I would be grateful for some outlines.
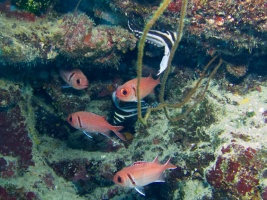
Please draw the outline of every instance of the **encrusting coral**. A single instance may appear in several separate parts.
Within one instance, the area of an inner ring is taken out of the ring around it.
[[[99,134],[90,139],[67,124],[66,118],[70,113],[78,111],[90,111],[106,117],[108,121],[112,122],[111,113],[115,109],[110,96],[119,84],[136,76],[135,65],[137,53],[128,51],[135,47],[137,39],[126,28],[128,19],[136,18],[138,23],[148,19],[161,1],[146,0],[142,1],[111,1],[102,0],[98,1],[80,1],[91,8],[85,6],[86,14],[77,11],[67,14],[53,14],[41,17],[34,17],[32,22],[1,12],[0,55],[1,59],[0,84],[0,138],[0,186],[0,199],[59,199],[63,197],[80,200],[89,199],[143,199],[140,195],[133,191],[120,188],[111,181],[116,172],[136,161],[149,161],[158,156],[163,162],[170,159],[178,168],[166,173],[166,182],[161,184],[152,184],[145,187],[146,199],[258,199],[267,197],[266,166],[267,111],[266,104],[267,83],[266,74],[266,48],[263,44],[265,21],[256,19],[264,19],[266,3],[262,1],[211,1],[202,0],[188,2],[179,0],[165,0],[163,12],[152,27],[148,24],[146,30],[175,31],[180,21],[179,35],[172,52],[175,56],[170,60],[162,82],[162,88],[155,88],[155,95],[144,99],[149,105],[159,102],[158,107],[152,108],[144,119],[146,126],[132,122],[124,127],[123,133],[129,141],[121,142],[113,135],[109,138]],[[90,81],[89,87],[82,91],[71,88],[63,88],[64,83],[58,75],[58,68],[69,67],[81,68]],[[151,50],[150,59],[144,54],[144,66],[138,65],[139,74],[145,68],[157,73],[159,60],[154,49],[147,46],[145,50]],[[120,24],[124,28],[102,25],[102,18],[112,21],[116,25]],[[123,16],[118,23],[112,16]],[[116,64],[124,57],[123,63],[116,69]],[[93,21],[89,16],[97,16],[101,19]],[[249,54],[245,53],[249,46],[253,46]],[[243,27],[252,28],[239,31]],[[260,31],[256,37],[254,30]],[[233,42],[239,37],[241,42]],[[100,5],[110,6],[102,9]],[[236,60],[237,55],[243,62]],[[92,65],[98,69],[91,70]],[[238,2],[237,6],[229,8]],[[138,19],[139,14],[144,18]]]
[[[183,107],[187,102],[196,92],[205,76],[207,70],[210,66],[217,56],[212,59],[205,67],[202,73],[201,77],[198,81],[196,85],[186,97],[184,101],[180,103],[176,103],[172,104],[166,103],[164,99],[164,95],[165,87],[169,73],[170,73],[171,63],[173,59],[176,49],[177,49],[182,37],[184,24],[184,19],[186,14],[187,4],[188,4],[187,0],[182,0],[181,12],[180,23],[177,30],[177,37],[173,47],[171,49],[166,70],[164,73],[160,89],[159,98],[160,104],[153,108],[149,108],[143,119],[142,114],[141,108],[140,89],[140,83],[142,68],[142,62],[144,47],[146,36],[149,30],[155,22],[162,14],[169,4],[169,1],[165,0],[159,7],[157,11],[154,13],[152,18],[147,22],[140,40],[138,52],[137,67],[137,75],[138,79],[137,84],[138,113],[138,120],[142,122],[143,124],[147,124],[147,121],[151,111],[155,111],[163,109],[168,119],[173,122],[177,121],[184,118],[204,97],[205,93],[207,90],[211,79],[221,65],[222,61],[221,58],[217,65],[211,73],[208,78],[205,89],[203,91],[195,101],[195,103],[187,109],[184,113],[177,117],[171,117],[168,113],[168,108],[174,108],[179,109]]]
[[[88,62],[95,63],[95,65],[102,66],[118,66],[121,56],[129,50],[134,48],[136,43],[136,38],[126,30],[120,27],[109,26],[101,25],[95,26],[93,21],[86,15],[81,13],[73,13],[61,16],[57,18],[39,18],[33,22],[29,22],[14,18],[9,18],[1,14],[0,17],[2,22],[0,25],[2,28],[0,46],[1,53],[0,54],[1,63],[6,64],[18,64],[27,62],[32,65],[36,64],[40,60],[45,63],[53,60],[60,56],[82,67],[81,63]]]

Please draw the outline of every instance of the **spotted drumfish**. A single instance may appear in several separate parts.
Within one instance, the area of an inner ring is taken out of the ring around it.
[[[160,65],[160,69],[157,75],[159,75],[167,68],[168,62],[170,55],[170,51],[172,48],[177,38],[177,33],[175,32],[171,32],[169,31],[163,32],[155,30],[149,30],[149,31],[146,37],[146,42],[152,44],[153,44],[158,47],[163,47],[165,48],[164,55],[161,61]],[[140,28],[133,23],[129,21],[128,22],[128,26],[130,30],[134,33],[136,37],[140,38],[143,33],[141,28]]]
[[[116,125],[121,125],[132,122],[137,120],[137,113],[138,115],[137,108],[137,101],[127,102],[121,101],[116,97],[116,93],[115,91],[112,95],[112,98],[113,104],[115,108],[113,118],[113,124]],[[149,106],[144,100],[141,100],[141,108],[142,114],[146,113],[147,110]]]

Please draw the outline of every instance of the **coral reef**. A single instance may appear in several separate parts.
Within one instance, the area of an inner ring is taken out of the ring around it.
[[[126,30],[120,27],[102,26],[104,25],[95,26],[92,20],[86,14],[80,14],[75,13],[66,15],[56,18],[39,18],[34,22],[28,22],[24,20],[14,18],[10,18],[0,14],[2,28],[0,46],[1,51],[0,58],[2,63],[7,64],[16,64],[28,62],[33,65],[39,61],[46,62],[53,60],[59,57],[59,62],[66,59],[72,61],[72,65],[76,65],[81,67],[83,63],[94,63],[95,66],[117,66],[121,58],[121,53],[126,53],[129,49],[133,49],[137,40],[135,37]]]
[[[4,188],[0,186],[0,198],[3,199],[8,200],[23,199],[32,200],[36,200],[40,199],[34,194],[36,193],[30,192],[26,192],[23,187],[21,188],[17,188],[13,185],[9,185],[5,188]]]
[[[29,12],[34,14],[41,15],[39,14],[44,14],[51,5],[53,1],[49,0],[13,0],[12,3],[13,4],[17,6],[18,8]]]
[[[88,16],[76,12],[71,14],[59,15],[61,16],[48,14],[44,17],[40,18],[26,13],[19,10],[15,12],[6,9],[6,7],[12,7],[12,4],[2,3],[0,11],[2,12],[1,18],[3,29],[1,36],[2,39],[0,44],[1,52],[1,61],[5,63],[10,63],[31,62],[35,65],[38,58],[45,62],[61,58],[57,55],[62,55],[74,64],[82,67],[82,64],[93,63],[97,66],[104,66],[108,65],[117,66],[122,56],[120,52],[124,53],[135,47],[136,39],[125,30],[118,27],[104,26],[93,26],[94,22]],[[265,43],[266,33],[266,2],[262,1],[229,1],[225,2],[219,1],[194,1],[188,5],[186,20],[185,31],[182,42],[188,48],[179,50],[184,54],[193,55],[197,56],[199,51],[208,55],[214,55],[216,52],[223,56],[230,66],[234,64],[236,58],[242,56],[243,60],[249,63],[251,59],[266,54],[266,47]],[[149,1],[144,2],[136,1],[100,1],[98,2],[81,2],[80,8],[99,20],[104,20],[116,25],[123,25],[125,28],[128,19],[134,18],[141,27],[144,23],[149,18],[160,1],[153,2]],[[168,7],[154,28],[159,30],[164,29],[168,29],[174,31],[180,14],[181,4],[181,0],[174,0]],[[42,5],[42,1],[33,1],[30,3],[40,5],[44,7],[51,3],[47,1],[47,5]],[[54,5],[54,9],[64,3],[59,1]],[[20,5],[31,5],[23,1]],[[35,23],[28,23],[27,18],[31,21]],[[249,65],[249,67],[254,67],[254,65]]]
[[[37,13],[29,7],[19,7],[14,11],[10,11],[10,3],[1,1],[0,6],[0,135],[0,199],[59,199],[63,197],[80,200],[111,199],[144,199],[135,190],[119,187],[112,182],[113,174],[136,161],[150,161],[158,155],[162,163],[171,157],[171,162],[179,167],[165,174],[166,182],[152,184],[145,186],[146,199],[185,199],[267,199],[267,143],[267,113],[266,26],[266,1],[217,1],[195,0],[188,4],[183,37],[175,54],[163,98],[169,103],[182,102],[203,74],[203,68],[215,54],[223,59],[223,63],[211,80],[205,98],[183,119],[174,123],[168,120],[162,110],[152,113],[146,125],[132,122],[122,131],[128,142],[119,141],[113,134],[108,138],[100,134],[90,139],[81,132],[68,125],[66,118],[71,112],[88,111],[107,117],[107,121],[112,122],[113,106],[111,96],[118,86],[136,76],[135,67],[137,51],[130,51],[136,47],[137,39],[127,29],[127,19],[133,19],[140,26],[149,19],[161,1],[148,0],[82,1],[79,9],[86,13],[77,12],[65,13],[75,8],[73,1],[66,1],[73,6],[67,8],[65,1],[58,1],[53,4],[42,4],[44,11],[38,9]],[[89,87],[81,91],[61,87],[65,84],[58,74],[58,68],[81,68],[89,81]],[[173,0],[153,27],[157,30],[175,30],[180,16],[181,0]],[[156,72],[161,59],[158,49],[147,45],[144,51],[151,51],[144,56],[143,74]],[[189,98],[185,107],[177,110],[170,110],[170,116],[177,116],[192,106],[200,94],[196,93]],[[144,100],[151,106],[157,105],[159,89],[155,88],[155,94]],[[203,83],[210,80],[203,76]],[[208,69],[207,74],[212,72]]]
[[[196,49],[210,55],[217,53],[224,56],[229,62],[233,62],[237,56],[246,55],[248,56],[242,58],[248,62],[250,58],[266,54],[266,47],[265,43],[267,22],[266,21],[267,12],[266,11],[266,1],[256,1],[252,0],[246,1],[205,1],[195,0],[188,4],[187,13],[187,20],[185,28],[185,33],[182,41],[187,48],[183,48],[180,53],[193,55],[197,56]],[[133,1],[114,1],[114,9],[122,13],[127,13],[128,16],[133,17],[139,22],[141,26],[147,21],[155,10],[155,5],[146,3],[147,2]],[[169,4],[167,9],[157,24],[154,29],[160,30],[167,27],[172,31],[176,30],[177,19],[180,15],[181,5],[181,0],[175,0]]]
[[[128,49],[132,49],[135,47],[136,39],[127,31],[119,27],[99,26],[93,28],[93,21],[88,18],[85,14],[81,14],[77,16],[73,16],[73,14],[64,16],[62,23],[60,25],[64,31],[63,44],[58,46],[63,54],[68,54],[68,58],[79,58],[79,62],[82,62],[82,59],[86,59],[94,62],[97,65],[118,65],[120,58],[118,52],[126,53]],[[101,57],[98,56],[101,55]]]
[[[209,183],[217,190],[226,191],[229,198],[244,198],[259,199],[260,197],[259,184],[260,174],[263,168],[262,163],[260,159],[261,154],[257,153],[257,150],[250,147],[245,147],[241,145],[233,143],[224,148],[221,149],[222,155],[218,157],[215,166],[207,172],[206,176]]]
[[[26,121],[19,106],[17,105],[19,100],[22,99],[20,92],[18,87],[7,84],[0,88],[1,92],[1,99],[0,122],[0,129],[1,135],[0,148],[0,152],[2,156],[7,156],[6,158],[1,156],[1,163],[3,164],[1,168],[1,175],[4,177],[12,177],[17,175],[25,170],[27,170],[29,166],[33,166],[34,162],[32,159],[32,142],[29,136],[26,126]]]
[[[112,90],[112,84],[123,83],[110,71],[105,76],[105,81],[91,80],[89,89],[82,91],[77,91],[71,88],[62,88],[63,80],[52,70],[51,75],[46,77],[43,71],[39,76],[33,76],[36,72],[29,73],[27,77],[28,84],[1,79],[1,99],[0,103],[1,127],[0,135],[2,139],[0,157],[1,195],[5,197],[23,198],[29,190],[38,198],[56,198],[63,193],[75,199],[97,199],[104,198],[117,199],[130,198],[141,199],[138,193],[132,190],[118,187],[111,181],[114,173],[138,160],[150,160],[157,155],[165,162],[172,155],[172,163],[176,164],[178,168],[166,174],[166,184],[152,184],[145,187],[147,199],[215,199],[221,197],[229,198],[233,196],[238,199],[247,198],[263,198],[266,194],[266,180],[265,175],[266,167],[266,145],[264,141],[266,134],[266,77],[253,81],[255,75],[247,74],[243,79],[242,83],[229,87],[230,82],[225,77],[225,69],[221,69],[212,83],[203,102],[183,120],[175,123],[168,122],[162,111],[152,113],[146,127],[140,124],[136,124],[135,133],[131,132],[131,140],[124,144],[112,137],[113,141],[101,135],[95,135],[93,139],[88,138],[81,132],[73,129],[65,122],[67,114],[80,110],[86,110],[108,116],[109,122],[112,106],[110,95]],[[170,102],[181,101],[195,83],[194,77],[196,72],[184,65],[172,71],[167,82],[168,91],[165,95]],[[8,183],[12,184],[14,189],[24,188],[23,190],[11,193]],[[103,89],[108,89],[105,96],[101,97]],[[37,114],[28,115],[26,109]],[[188,106],[195,101],[193,96]],[[34,121],[34,127],[28,126]],[[249,83],[254,85],[244,88]],[[33,134],[29,129],[38,132]],[[23,181],[17,181],[19,176]],[[261,86],[260,91],[255,88]],[[152,99],[147,99],[148,104]],[[39,142],[34,139],[34,134]]]
[[[234,76],[238,78],[243,77],[245,74],[246,76],[247,69],[248,71],[248,66],[244,65],[236,66],[230,64],[226,66],[227,71]]]

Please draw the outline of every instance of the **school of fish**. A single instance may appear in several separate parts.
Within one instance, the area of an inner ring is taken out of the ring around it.
[[[114,183],[123,187],[135,188],[140,194],[145,196],[144,186],[154,182],[164,182],[163,173],[166,169],[174,169],[178,167],[170,163],[170,157],[165,164],[161,165],[156,157],[153,162],[149,162],[139,161],[130,166],[124,168],[115,174],[113,179]],[[67,118],[67,122],[73,127],[81,131],[90,138],[92,138],[92,133],[101,133],[110,139],[110,131],[114,132],[122,141],[127,141],[123,134],[119,132],[125,127],[121,126],[114,126],[109,123],[104,116],[100,116],[94,113],[85,111],[77,111],[79,112],[71,113]],[[117,111],[114,118],[116,122],[122,122],[130,117],[136,117],[137,109],[133,108],[133,103],[136,104],[137,100],[137,78],[128,81],[122,85],[117,87],[116,91],[112,94],[112,99]],[[80,69],[60,69],[59,73],[62,78],[69,86],[63,86],[63,88],[71,87],[78,90],[88,89],[89,83],[87,78]],[[149,34],[148,40],[156,44],[156,46],[165,47],[165,51],[171,49],[174,40],[176,39],[174,35],[170,33],[162,33],[158,31],[150,31]],[[160,78],[154,79],[150,76],[140,78],[140,98],[142,101],[143,105],[142,109],[146,110],[148,106],[142,99],[149,95],[160,82]],[[138,36],[143,33],[140,30],[133,30],[129,22],[129,28]],[[163,66],[161,61],[159,74],[166,69],[165,65]],[[125,102],[124,108],[120,106],[119,101]]]

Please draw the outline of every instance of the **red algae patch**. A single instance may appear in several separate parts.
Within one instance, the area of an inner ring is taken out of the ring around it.
[[[26,169],[30,166],[34,166],[34,162],[32,160],[32,142],[28,135],[28,132],[26,128],[25,120],[21,115],[19,105],[12,108],[7,112],[0,112],[0,153],[4,156],[9,156],[17,158],[17,162],[8,162],[2,157],[0,161],[6,164],[1,167],[1,174],[4,176],[9,177],[14,175],[13,170]]]
[[[252,198],[259,198],[260,193],[258,188],[260,175],[263,167],[259,159],[258,154],[256,150],[250,147],[245,147],[241,145],[232,143],[225,148],[224,147],[221,149],[222,155],[218,157],[215,166],[209,170],[206,176],[208,183],[212,185],[216,189],[222,191],[226,191],[230,195],[239,199],[243,199],[244,197],[248,196]]]

